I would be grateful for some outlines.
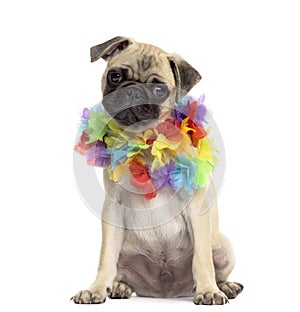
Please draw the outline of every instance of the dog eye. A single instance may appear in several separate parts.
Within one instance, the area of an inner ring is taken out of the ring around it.
[[[108,74],[108,81],[113,84],[117,84],[121,82],[123,78],[122,73],[118,71],[110,71]]]
[[[157,85],[154,87],[152,93],[153,91],[154,96],[158,97],[162,97],[166,94],[167,88],[166,86],[161,84],[162,85]]]

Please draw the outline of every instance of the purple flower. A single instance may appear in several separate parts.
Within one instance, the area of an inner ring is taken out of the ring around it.
[[[90,110],[88,108],[84,108],[82,114],[81,118],[89,120],[87,119],[90,119]]]
[[[170,160],[170,162],[166,164],[162,167],[158,169],[153,171],[154,172],[149,171],[153,183],[156,189],[158,190],[164,187],[168,184],[170,185],[171,173],[175,171],[176,170],[176,166],[174,161],[172,160]]]
[[[203,124],[201,123],[206,122],[205,117],[207,110],[205,106],[203,105],[199,105],[197,111],[196,115],[196,119],[195,121],[200,124]]]
[[[179,121],[181,123],[187,116],[188,115],[182,112],[176,108],[174,110],[174,119],[175,121]]]
[[[189,97],[187,96],[182,98],[181,98],[177,104],[176,105],[174,111],[174,117],[175,121],[179,121],[181,123],[188,115],[187,104]]]
[[[200,96],[198,100],[198,107],[196,115],[196,119],[195,121],[200,124],[203,124],[201,123],[206,122],[205,118],[206,112],[207,114],[207,109],[204,104],[205,99],[205,95],[204,94]]]
[[[199,106],[200,105],[204,105],[205,97],[205,95],[204,94],[200,95],[200,97],[198,99]]]
[[[106,152],[106,148],[104,143],[102,141],[98,141],[96,145],[90,148],[86,153],[86,157],[89,164],[94,166],[107,168],[110,165],[111,161],[111,156]]]
[[[205,99],[205,95],[201,95],[197,100],[194,98],[190,96],[186,96],[180,99],[180,100],[175,107],[174,112],[174,120],[172,121],[177,121],[181,122],[188,116],[193,119],[193,121],[199,124],[204,124],[202,123],[207,122],[205,118],[205,117],[207,113],[207,109],[204,104]],[[196,108],[193,104],[190,109],[193,109],[192,113],[189,109],[190,102],[191,103],[197,103]]]

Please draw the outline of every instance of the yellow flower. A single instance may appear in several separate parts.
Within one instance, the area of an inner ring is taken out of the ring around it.
[[[151,169],[152,171],[162,166],[169,161],[171,155],[175,155],[177,154],[177,150],[181,143],[181,141],[176,142],[168,140],[163,134],[159,134],[153,144],[151,151],[151,153],[154,157],[154,161],[153,161]]]
[[[109,171],[109,178],[115,182],[117,182],[125,175],[129,173],[129,166],[128,168],[129,159],[126,159],[123,163],[117,166],[112,170]]]
[[[188,126],[189,117],[185,118],[183,121],[182,119],[181,128],[182,133],[186,134],[190,131],[194,132],[196,131]]]
[[[213,150],[213,146],[210,142],[207,137],[205,137],[199,141],[199,146],[196,153],[198,159],[205,160],[209,161],[211,164],[215,163],[216,159],[213,154],[214,148]]]

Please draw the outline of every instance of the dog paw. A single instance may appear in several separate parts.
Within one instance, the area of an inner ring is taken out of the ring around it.
[[[229,299],[233,299],[239,295],[243,290],[243,288],[244,288],[242,284],[234,282],[221,282],[217,284],[219,285],[218,286],[221,291],[224,292]]]
[[[111,294],[108,296],[112,299],[129,299],[132,294],[132,290],[126,283],[120,282],[114,282],[113,285]]]
[[[209,292],[201,293],[203,292],[196,293],[193,300],[194,304],[199,305],[222,305],[228,303],[228,299],[224,293],[220,291],[216,291],[218,292]]]
[[[101,295],[99,292],[93,292],[88,290],[84,290],[79,292],[74,296],[73,296],[70,300],[74,301],[74,303],[79,304],[97,304],[104,303],[106,299],[106,297]]]

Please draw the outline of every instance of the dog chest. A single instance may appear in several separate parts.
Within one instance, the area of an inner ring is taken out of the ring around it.
[[[170,263],[177,262],[182,258],[187,258],[192,251],[192,244],[188,230],[188,224],[186,220],[186,213],[184,212],[176,216],[170,221],[164,224],[152,228],[133,230],[126,230],[125,238],[123,248],[123,252],[130,254],[136,254],[143,255],[155,262],[159,263],[164,260],[166,262]]]

